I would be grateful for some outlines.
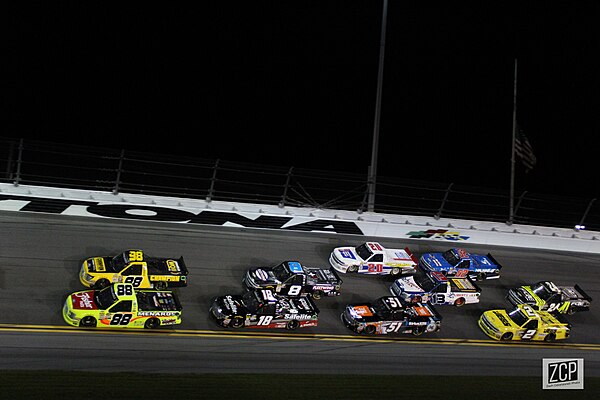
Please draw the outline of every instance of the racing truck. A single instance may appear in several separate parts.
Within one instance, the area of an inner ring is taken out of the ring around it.
[[[88,258],[82,263],[79,275],[80,281],[84,286],[99,289],[106,287],[113,283],[130,283],[136,288],[153,288],[161,290],[171,287],[182,287],[187,286],[188,270],[182,256],[177,258],[150,257],[141,250],[135,249],[133,250],[126,250],[119,254],[112,256],[100,256]]]
[[[386,248],[377,242],[366,242],[356,247],[350,246],[340,247],[334,248],[330,255],[329,261],[332,267],[342,273],[355,273],[367,275],[390,275],[394,276],[411,274],[416,271],[417,264],[417,260],[408,248],[400,249],[390,249]]]
[[[335,296],[340,295],[342,280],[333,268],[327,269],[315,267],[308,267],[303,265],[297,261],[284,261],[274,266],[268,267],[255,267],[247,269],[242,281],[243,285],[247,290],[264,289],[270,290],[276,294],[290,296],[301,296],[305,294],[311,295],[313,299],[319,299],[325,296]]]
[[[558,285],[551,281],[540,281],[530,285],[525,285],[515,288],[509,289],[506,297],[509,303],[515,306],[519,304],[528,304],[539,310],[571,315],[579,311],[589,311],[592,299],[587,293],[583,291],[579,285],[569,286]]]
[[[135,289],[131,283],[116,283],[99,290],[78,291],[67,296],[62,312],[64,320],[70,325],[80,327],[132,328],[142,328],[151,329],[166,325],[175,325],[181,323],[182,306],[175,292],[164,290],[153,290]]]
[[[481,292],[481,288],[466,275],[462,276],[447,277],[443,273],[435,271],[431,272],[426,272],[420,271],[414,275],[399,278],[394,281],[390,288],[391,294],[398,297],[407,303],[427,302],[432,304],[461,306],[465,304],[478,303]]]
[[[410,334],[418,336],[426,332],[434,332],[440,329],[442,317],[432,305],[419,303],[405,304],[398,298],[393,296],[383,296],[371,302],[348,304],[341,315],[343,324],[356,333],[380,335],[397,334]]]
[[[426,271],[439,271],[446,275],[452,276],[460,273],[465,270],[471,278],[478,281],[489,279],[496,279],[500,277],[500,271],[502,267],[494,257],[489,253],[485,255],[470,253],[463,249],[459,248],[452,248],[444,252],[438,253],[426,253],[421,256],[418,263],[419,269]]]
[[[561,340],[566,339],[570,336],[571,325],[559,315],[555,315],[545,311],[539,311],[527,304],[519,304],[513,310],[496,309],[483,312],[478,321],[478,325],[487,336],[493,339],[503,341],[511,341],[515,340],[528,341],[541,341],[552,342],[556,340]]]
[[[288,297],[275,294],[270,290],[261,289],[247,291],[241,295],[229,294],[215,297],[209,309],[209,314],[221,327],[240,328],[244,327],[251,328],[283,328],[289,330],[294,330],[298,328],[317,326],[319,309],[309,295],[305,294],[298,297]]]

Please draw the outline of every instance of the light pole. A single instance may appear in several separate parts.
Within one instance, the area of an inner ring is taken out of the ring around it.
[[[381,106],[381,100],[383,73],[384,61],[387,14],[387,8],[388,0],[383,0],[383,8],[381,28],[379,62],[376,99],[375,116],[373,137],[371,163],[369,168],[368,189],[368,198],[367,211],[374,211],[377,168],[378,145],[379,137],[380,116]]]

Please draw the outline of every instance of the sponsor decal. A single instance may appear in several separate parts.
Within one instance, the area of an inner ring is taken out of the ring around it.
[[[330,285],[314,285],[313,288],[313,290],[317,290],[330,291],[334,290],[334,286]]]
[[[371,310],[368,306],[362,305],[358,306],[354,306],[353,309],[356,313],[357,314],[362,317],[373,316],[373,314]]]
[[[544,358],[542,361],[542,389],[584,389],[584,358],[568,359],[550,359]]]
[[[233,300],[232,296],[228,295],[224,297],[224,303],[227,307],[230,310],[234,313],[237,313],[237,305],[235,301]]]
[[[428,317],[432,316],[432,314],[428,308],[424,306],[416,306],[418,307],[414,307],[415,312],[420,316],[424,316]]]
[[[87,292],[75,293],[72,295],[73,307],[75,309],[98,309],[93,300],[93,295],[94,291],[85,291]]]
[[[456,231],[450,231],[443,229],[429,229],[431,230],[417,231],[412,231],[405,234],[410,238],[419,238],[436,239],[452,241],[465,241],[469,239],[469,236],[460,235],[460,232]]]
[[[310,232],[315,231],[336,233],[364,235],[363,231],[352,221],[321,219],[302,218],[300,223],[297,218],[288,216],[273,216],[261,215],[254,219],[232,212],[205,210],[196,213],[177,208],[117,203],[102,203],[93,201],[68,199],[49,199],[41,197],[20,196],[1,194],[0,199],[0,209],[2,209],[2,202],[6,200],[19,200],[27,202],[18,211],[22,211],[72,215],[77,215],[76,211],[77,207],[86,213],[102,217],[152,221],[211,225],[215,226],[234,225],[249,228],[263,228]]]
[[[499,320],[501,321],[504,326],[511,326],[511,324],[510,323],[502,313],[494,311],[494,313]]]
[[[292,273],[302,273],[303,271],[303,269],[300,263],[298,262],[289,262],[288,265],[289,268]]]
[[[139,311],[137,316],[146,316],[165,317],[174,316],[177,312],[167,311]]]
[[[311,316],[307,314],[285,314],[284,317],[284,319],[293,320],[310,320],[311,318]]]
[[[340,254],[343,258],[355,260],[356,258],[352,249],[342,249],[338,252],[340,252]]]
[[[257,269],[255,272],[255,276],[259,279],[263,281],[267,281],[268,279],[268,273],[262,269]]]

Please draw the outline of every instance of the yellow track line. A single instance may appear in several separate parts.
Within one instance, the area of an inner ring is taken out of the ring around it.
[[[159,329],[154,331],[144,330],[120,330],[96,328],[78,328],[67,326],[41,325],[0,324],[0,331],[26,332],[102,334],[138,334],[157,336],[170,336],[185,337],[196,336],[200,337],[270,339],[289,340],[317,340],[374,343],[388,343],[444,345],[491,346],[506,346],[534,348],[571,349],[600,351],[600,344],[561,343],[507,342],[497,342],[490,340],[444,338],[421,338],[417,339],[406,337],[378,337],[351,335],[317,334],[287,333],[235,331],[193,330],[163,330]]]

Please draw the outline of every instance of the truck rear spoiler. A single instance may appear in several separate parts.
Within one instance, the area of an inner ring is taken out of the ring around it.
[[[575,284],[574,286],[575,290],[581,294],[584,299],[591,302],[592,300],[592,298],[585,292],[584,292],[578,284]]]
[[[343,281],[337,272],[333,267],[330,267],[329,270],[336,278],[340,284],[343,282]]]
[[[181,271],[181,275],[187,275],[189,271],[188,270],[186,264],[185,264],[183,256],[181,256],[177,261],[180,269]]]
[[[492,263],[496,265],[499,270],[502,269],[502,265],[493,257],[491,253],[489,253],[486,255],[492,262]]]

